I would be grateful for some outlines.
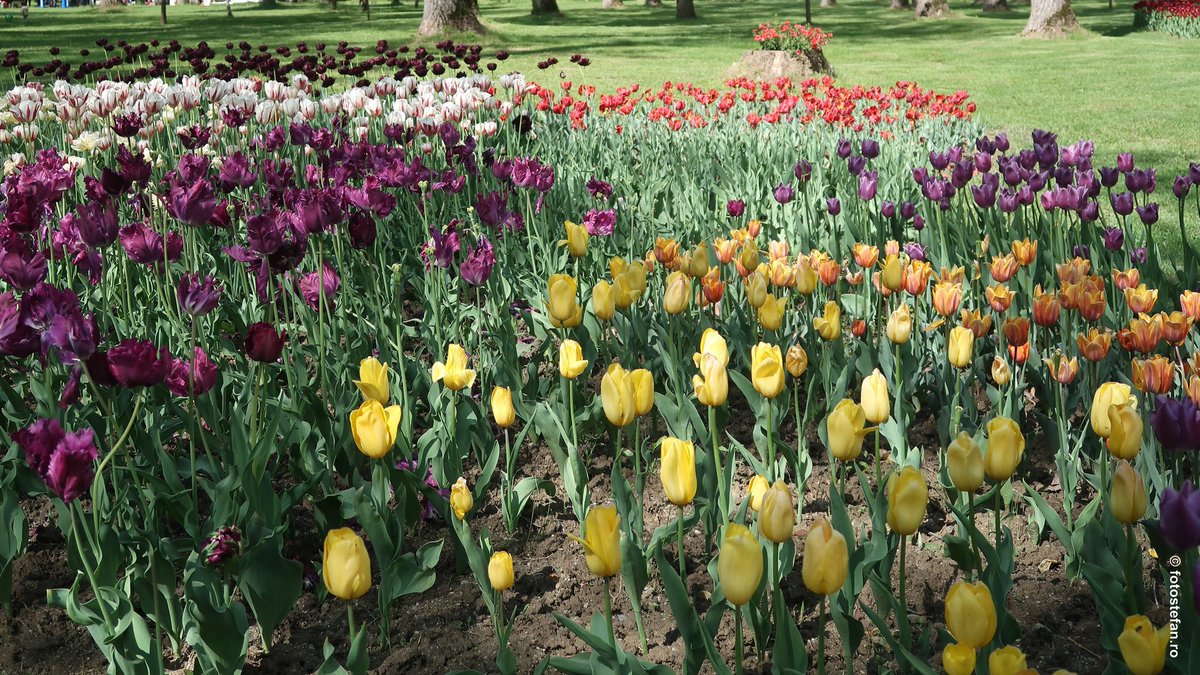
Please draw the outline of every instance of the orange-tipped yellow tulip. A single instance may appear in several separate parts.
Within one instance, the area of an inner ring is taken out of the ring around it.
[[[958,643],[967,647],[978,649],[990,643],[996,631],[997,620],[994,602],[990,591],[982,581],[971,583],[960,581],[952,585],[945,599],[946,627]]]
[[[806,372],[808,365],[808,354],[801,345],[797,344],[790,347],[785,356],[785,365],[788,372],[795,378],[799,378]]]
[[[1141,520],[1147,509],[1147,493],[1141,477],[1128,461],[1121,459],[1113,475],[1109,505],[1116,520],[1124,524],[1132,524]]]
[[[493,417],[498,427],[503,428],[507,428],[511,426],[515,423],[515,411],[512,400],[511,390],[507,387],[495,386],[490,397],[490,405]]]
[[[350,413],[349,419],[352,435],[356,445],[361,453],[373,459],[379,459],[387,455],[395,443],[402,414],[400,406],[393,405],[385,408],[377,399],[368,399],[357,409]]]
[[[791,539],[795,525],[795,506],[791,490],[782,480],[778,480],[765,491],[761,498],[758,522],[759,530],[762,536],[775,543],[783,543]]]
[[[572,535],[567,535],[583,546],[587,565],[592,574],[598,577],[607,578],[620,573],[622,558],[620,544],[619,516],[616,506],[593,507],[588,513],[585,520],[585,539]]]
[[[814,523],[805,540],[802,567],[802,578],[807,589],[812,593],[823,596],[833,595],[842,587],[848,574],[848,548],[846,540],[842,534],[834,529],[826,518],[822,517]]]
[[[761,582],[763,570],[763,555],[761,543],[751,530],[740,524],[732,523],[727,525],[718,558],[718,577],[721,589],[726,599],[735,606],[739,607],[749,602]]]
[[[897,473],[893,473],[888,482],[887,488],[888,506],[887,519],[888,525],[895,533],[905,536],[915,533],[924,519],[928,502],[928,486],[920,471],[910,466],[905,466]]]
[[[1123,631],[1118,637],[1118,646],[1126,666],[1134,675],[1156,675],[1164,670],[1166,653],[1171,638],[1169,626],[1156,629],[1147,617],[1140,615],[1127,617]]]
[[[353,382],[359,390],[363,397],[364,401],[372,399],[384,405],[390,401],[390,391],[388,377],[388,365],[373,357],[369,357],[360,361],[359,372],[359,379]]]
[[[559,367],[560,375],[566,379],[573,380],[583,373],[589,365],[589,361],[584,359],[581,346],[577,341],[568,339],[562,342],[559,349]]]
[[[681,507],[691,503],[697,490],[696,464],[694,446],[692,442],[666,436],[662,441],[660,450],[661,462],[660,476],[665,495],[672,504]]]
[[[492,554],[488,566],[488,574],[489,582],[494,591],[501,593],[512,587],[515,581],[512,557],[507,551],[497,551]]]
[[[751,366],[752,383],[755,389],[766,398],[775,398],[783,391],[785,383],[785,369],[780,346],[760,342],[752,348],[751,357],[752,361]]]
[[[371,571],[370,560],[363,540],[349,528],[340,528],[328,532],[324,541],[322,566],[323,580],[330,594],[344,601],[351,601],[364,596],[371,586]]]

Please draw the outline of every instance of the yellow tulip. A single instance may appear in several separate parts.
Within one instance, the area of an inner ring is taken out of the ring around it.
[[[887,421],[890,416],[890,404],[888,384],[886,379],[877,367],[862,383],[861,392],[861,404],[867,420],[874,424],[880,424]]]
[[[974,333],[969,329],[962,326],[956,326],[950,332],[947,346],[948,360],[952,366],[960,368],[968,367],[971,363],[973,355]]]
[[[352,436],[360,452],[373,459],[383,458],[388,453],[395,443],[402,414],[400,406],[395,405],[385,408],[377,399],[368,399],[357,409],[350,413],[349,418]]]
[[[385,405],[390,401],[390,391],[388,379],[388,367],[386,363],[381,363],[374,357],[369,357],[360,361],[359,372],[359,380],[355,380],[354,383],[361,393],[365,401],[371,399]]]
[[[801,345],[797,344],[790,347],[785,356],[785,364],[788,371],[794,378],[799,378],[806,372],[808,365],[808,354]]]
[[[752,348],[752,361],[751,370],[753,387],[766,398],[775,398],[783,391],[785,383],[785,372],[781,350],[779,346],[761,342]]]
[[[340,528],[328,532],[324,541],[322,567],[323,579],[326,587],[331,594],[344,601],[351,601],[364,596],[371,586],[371,566],[369,557],[363,540],[349,528]]]
[[[577,282],[572,276],[565,274],[555,274],[548,279],[548,307],[552,322],[557,327],[562,327],[573,319],[578,306],[577,299]]]
[[[468,363],[466,353],[460,345],[451,343],[448,347],[445,362],[436,362],[431,369],[432,381],[441,381],[446,388],[456,391],[468,388],[473,384],[477,371],[467,368]]]
[[[781,480],[777,480],[774,484],[764,492],[761,498],[758,521],[759,531],[766,539],[776,543],[783,543],[791,539],[795,525],[795,507],[792,493],[789,487]]]
[[[928,501],[928,485],[920,471],[910,466],[906,466],[897,473],[893,473],[888,481],[887,490],[888,504],[887,521],[890,528],[899,535],[906,536],[915,533],[925,517]]]
[[[774,295],[768,293],[764,302],[758,309],[757,313],[760,324],[766,330],[778,330],[781,326],[787,303],[786,298],[780,300],[775,298]]]
[[[685,261],[684,273],[693,278],[701,278],[707,271],[709,266],[709,262],[707,242],[702,241],[697,244]]]
[[[886,326],[886,335],[890,342],[894,344],[905,344],[910,340],[912,331],[913,323],[911,311],[907,304],[902,304],[890,314]]]
[[[958,643],[967,647],[978,649],[990,643],[995,633],[997,621],[994,602],[990,591],[982,581],[971,583],[960,581],[952,585],[945,599],[946,627]]]
[[[497,551],[492,554],[488,566],[488,576],[490,584],[494,591],[502,593],[512,587],[515,581],[512,556],[504,551]]]
[[[761,255],[756,243],[751,240],[746,243],[738,257],[738,261],[745,270],[749,273],[755,272],[761,262]]]
[[[898,254],[888,254],[883,263],[883,268],[881,274],[881,282],[884,287],[893,292],[897,291],[903,286],[903,280],[904,264]]]
[[[819,279],[817,272],[812,266],[807,257],[801,257],[796,266],[796,280],[795,287],[798,292],[803,295],[812,295],[816,290]]]
[[[693,361],[698,369],[700,366],[703,354],[711,354],[716,357],[722,366],[728,366],[729,354],[726,340],[714,328],[709,328],[704,331],[701,339],[699,351],[693,355]]]
[[[466,515],[472,510],[474,505],[473,496],[464,478],[460,476],[451,489],[450,503],[453,513],[460,521],[465,519]]]
[[[1156,675],[1164,669],[1166,651],[1170,641],[1170,630],[1168,626],[1156,629],[1147,617],[1140,615],[1127,617],[1123,631],[1118,638],[1118,646],[1126,666],[1134,675]]]
[[[988,660],[989,675],[1018,675],[1027,670],[1026,657],[1016,646],[1007,646],[992,652]]]
[[[569,380],[575,379],[587,369],[589,362],[583,358],[582,350],[580,344],[574,340],[568,339],[561,343],[559,351],[559,367],[560,375]]]
[[[748,492],[750,499],[749,508],[756,512],[761,511],[762,502],[763,498],[770,486],[765,476],[757,474],[751,480],[748,486]]]
[[[572,257],[580,258],[586,255],[589,237],[589,234],[585,226],[569,221],[565,221],[564,226],[566,234],[566,238],[558,243],[561,245],[565,245]]]
[[[1147,495],[1142,478],[1127,460],[1121,459],[1113,475],[1109,505],[1116,520],[1125,524],[1132,524],[1138,522],[1146,512],[1147,506]]]
[[[1004,416],[991,419],[987,425],[988,447],[984,457],[985,471],[988,477],[996,483],[1010,478],[1022,460],[1026,442],[1018,424],[1013,420]]]
[[[960,644],[948,644],[943,651],[942,660],[942,666],[947,675],[973,675],[975,669],[977,650],[968,646]]]
[[[993,360],[991,367],[991,374],[994,382],[1000,387],[1007,385],[1011,380],[1012,373],[1008,364],[1003,358],[996,356]]]
[[[631,383],[633,388],[635,415],[640,417],[646,415],[654,408],[654,385],[652,373],[646,369],[636,369],[630,372]]]
[[[1114,406],[1128,403],[1133,410],[1137,411],[1137,399],[1133,395],[1129,385],[1113,382],[1108,382],[1101,385],[1095,392],[1090,413],[1090,419],[1093,430],[1099,437],[1106,438],[1110,436],[1112,428],[1109,416],[1109,409]]]
[[[756,536],[744,525],[732,523],[727,526],[718,558],[718,577],[721,589],[726,599],[732,604],[739,607],[748,603],[760,585],[763,571],[762,547]]]
[[[612,319],[615,313],[615,298],[613,288],[606,280],[600,280],[594,285],[591,296],[593,312],[597,318],[602,321],[606,321]]]
[[[629,373],[619,364],[614,363],[610,365],[601,382],[601,399],[604,412],[610,423],[617,427],[623,427],[634,421],[636,410],[634,399],[633,384]]]
[[[663,488],[668,500],[673,504],[681,507],[691,503],[696,493],[697,485],[696,464],[694,446],[692,442],[670,437],[662,438],[660,451],[661,463],[660,475]]]
[[[515,411],[512,400],[511,390],[507,387],[495,386],[492,392],[490,400],[491,410],[495,421],[498,427],[503,428],[507,428],[513,425],[515,421]]]
[[[978,489],[983,483],[985,470],[982,452],[979,446],[971,436],[965,432],[960,432],[957,437],[949,446],[947,452],[947,460],[948,472],[956,489],[966,493],[971,493]]]
[[[751,273],[745,280],[745,288],[747,299],[750,305],[756,309],[761,307],[765,302],[768,294],[766,277],[757,273]]]
[[[826,303],[824,307],[823,314],[813,319],[813,326],[822,339],[829,341],[837,340],[841,333],[841,309],[837,302],[831,300]]]
[[[821,517],[811,528],[806,538],[803,555],[802,576],[806,588],[812,593],[823,596],[833,595],[841,588],[848,574],[848,548],[846,540],[842,534],[834,529],[826,518]]]
[[[1144,427],[1142,419],[1135,406],[1127,401],[1117,405],[1113,405],[1108,408],[1108,418],[1110,432],[1107,443],[1109,451],[1115,458],[1123,460],[1132,460],[1137,456],[1141,448]]]
[[[688,307],[691,296],[690,278],[681,271],[671,272],[666,281],[663,302],[663,308],[669,314],[673,315],[681,313]]]
[[[722,406],[726,401],[728,394],[728,378],[726,367],[717,356],[706,352],[699,364],[700,374],[693,376],[693,385],[695,396],[701,404],[712,407]]]
[[[828,416],[826,423],[827,440],[829,448],[834,457],[841,461],[852,461],[860,455],[864,437],[876,428],[866,426],[866,416],[863,408],[850,399],[843,399]]]
[[[593,507],[588,513],[585,520],[585,539],[572,535],[567,535],[583,546],[587,565],[592,574],[598,577],[607,578],[620,573],[622,560],[620,544],[619,516],[616,506]]]

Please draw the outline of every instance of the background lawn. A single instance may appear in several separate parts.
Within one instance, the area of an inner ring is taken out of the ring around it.
[[[1172,176],[1200,157],[1196,107],[1200,94],[1200,41],[1131,30],[1132,14],[1127,3],[1109,11],[1106,0],[1088,0],[1074,5],[1086,32],[1064,40],[1023,39],[1019,34],[1029,13],[1027,4],[1007,13],[984,14],[969,3],[955,2],[953,19],[916,22],[909,13],[888,10],[884,1],[851,0],[831,9],[814,7],[814,22],[835,34],[827,53],[842,82],[880,85],[908,79],[938,90],[967,89],[979,106],[978,118],[993,129],[1024,137],[1035,127],[1057,131],[1065,144],[1084,137],[1095,140],[1103,163],[1123,149]],[[623,10],[600,10],[599,0],[560,0],[563,17],[530,17],[528,2],[481,0],[482,15],[492,31],[483,41],[488,48],[508,48],[515,56],[507,63],[544,81],[560,76],[609,88],[638,81],[651,86],[670,80],[717,86],[743,51],[754,46],[750,31],[761,21],[803,18],[803,4],[701,0],[697,22],[676,22],[672,5],[648,9],[635,0]],[[224,5],[170,7],[170,26],[159,25],[157,8],[32,10],[29,25],[22,25],[15,10],[0,10],[0,49],[17,48],[38,62],[49,60],[48,47],[59,46],[67,58],[101,37],[133,41],[176,38],[187,44],[206,39],[221,53],[226,40],[292,44],[299,40],[371,44],[384,37],[395,45],[410,40],[421,16],[419,7],[376,4],[369,23],[355,3],[344,1],[335,12],[314,2],[265,10],[249,5],[236,6],[234,19],[226,19]],[[577,51],[589,56],[594,64],[582,72],[566,58]],[[549,56],[558,56],[561,64],[548,72],[538,72],[535,63]]]

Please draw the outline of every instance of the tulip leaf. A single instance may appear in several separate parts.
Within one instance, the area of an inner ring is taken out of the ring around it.
[[[891,628],[884,617],[877,612],[867,603],[860,600],[859,606],[877,628],[879,633],[896,656],[902,671],[906,665],[922,675],[935,675],[936,671],[928,666],[929,659],[920,657],[898,641],[892,633]],[[876,575],[872,575],[871,580],[876,601],[888,608],[880,607],[886,614],[892,611],[892,596],[883,581]],[[907,621],[907,616],[902,620]],[[897,616],[900,621],[899,612]]]
[[[729,675],[730,671],[717,650],[712,635],[701,621],[692,603],[685,586],[675,569],[667,561],[660,546],[655,551],[655,560],[663,582],[663,588],[668,600],[672,613],[688,651],[685,661],[685,671],[691,675],[699,672],[706,657],[718,675]],[[715,603],[710,612],[719,611]]]
[[[192,553],[185,566],[184,581],[184,595],[187,601],[184,623],[187,643],[195,649],[199,664],[205,672],[235,673],[241,671],[249,641],[248,621],[244,606],[237,602],[227,604],[222,596],[224,584],[216,571],[205,564],[198,553]]]
[[[7,609],[11,607],[11,595],[13,580],[13,562],[25,551],[28,540],[28,530],[26,516],[20,505],[17,492],[11,488],[8,480],[0,485],[0,533],[4,533],[0,538],[0,607]],[[8,476],[15,476],[15,471],[5,471]]]
[[[300,562],[288,560],[281,555],[282,541],[279,537],[273,537],[260,542],[241,557],[241,573],[238,579],[238,586],[249,604],[260,627],[264,644],[268,649],[271,645],[274,630],[289,613],[302,592],[303,566]]]

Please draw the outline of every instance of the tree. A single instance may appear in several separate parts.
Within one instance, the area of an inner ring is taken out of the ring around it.
[[[811,26],[812,24],[811,0],[805,0],[804,7],[805,5],[805,24]]]
[[[949,13],[949,9],[948,0],[916,0],[914,12],[915,18],[935,18],[944,16]]]
[[[1024,30],[1025,35],[1057,36],[1071,32],[1079,28],[1077,19],[1071,7],[1070,0],[1031,0],[1031,8],[1029,20]]]
[[[556,0],[532,0],[532,14],[559,14],[560,10],[557,4]]]
[[[167,16],[167,8],[168,0],[160,0],[160,8],[161,24],[165,25],[168,23]]]
[[[697,16],[694,4],[694,0],[676,0],[676,15],[677,19],[695,19]]]
[[[981,5],[981,10],[985,12],[996,11],[1010,11],[1006,0],[982,0]]]
[[[434,35],[452,31],[462,32],[485,33],[486,31],[479,18],[478,0],[426,0],[424,5],[422,21],[417,31],[418,35]]]
[[[897,10],[907,9],[909,5],[909,0],[892,0],[888,9]]]

